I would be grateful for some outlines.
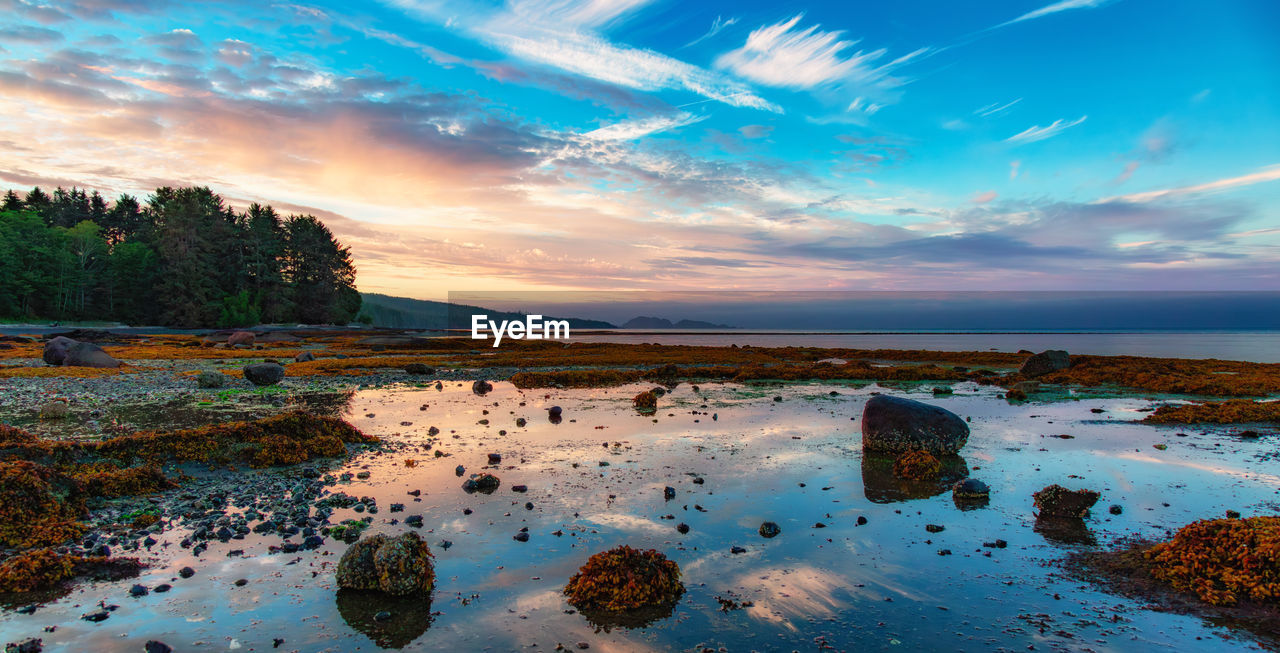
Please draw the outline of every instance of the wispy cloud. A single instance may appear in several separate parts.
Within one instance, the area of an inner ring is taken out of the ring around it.
[[[869,80],[884,79],[885,72],[870,65],[887,54],[884,49],[845,53],[856,45],[857,41],[842,40],[840,31],[821,31],[819,24],[804,28],[797,27],[804,16],[800,14],[782,22],[761,27],[751,32],[743,46],[722,55],[716,61],[717,67],[728,69],[745,78],[770,86],[806,89],[832,82],[854,78]]]
[[[705,120],[708,116],[684,112],[673,116],[660,116],[642,119],[625,121],[605,126],[583,134],[586,139],[602,141],[635,140],[656,133],[679,128]]]
[[[1087,119],[1087,115],[1071,121],[1059,119],[1047,126],[1043,127],[1036,125],[1006,139],[1006,142],[1018,144],[1040,141],[1053,137],[1070,128],[1079,125]]]
[[[1010,25],[1036,19],[1066,11],[1096,8],[1107,4],[1112,0],[1063,0],[1026,13],[1016,18],[994,26],[989,29],[996,29]]]
[[[995,103],[989,104],[974,111],[973,113],[981,117],[988,117],[1006,112],[1011,108],[1022,101],[1023,98],[1020,97],[1007,103]]]
[[[1280,180],[1280,163],[1265,168],[1256,172],[1245,175],[1217,180],[1201,184],[1167,189],[1149,191],[1099,199],[1098,203],[1124,202],[1129,203],[1143,203],[1189,195],[1217,192],[1262,183]]]
[[[712,24],[709,30],[701,36],[682,47],[689,47],[713,37],[717,35],[726,28],[737,23],[739,19],[736,17],[732,17],[727,20],[718,15]]]
[[[22,25],[14,25],[7,27],[0,28],[0,41],[16,43],[38,44],[55,42],[63,40],[63,34],[55,30],[41,27]]]

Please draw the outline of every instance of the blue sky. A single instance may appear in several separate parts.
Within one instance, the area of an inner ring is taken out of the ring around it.
[[[73,184],[142,194],[159,184],[207,183],[234,203],[261,201],[322,216],[355,251],[363,290],[438,299],[451,289],[1280,289],[1280,47],[1274,37],[1280,6],[1271,2],[1113,1],[737,3],[658,0],[510,0],[503,2],[260,3],[231,0],[194,5],[156,0],[0,0],[1,183],[16,188]]]

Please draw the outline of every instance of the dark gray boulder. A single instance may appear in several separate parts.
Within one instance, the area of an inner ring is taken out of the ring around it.
[[[121,366],[121,362],[115,359],[98,346],[92,343],[84,342],[77,342],[67,348],[61,364],[65,366],[100,368],[116,368]]]
[[[294,362],[310,362],[315,360],[315,357],[313,353],[309,351],[305,351],[298,354],[294,357]]]
[[[243,372],[246,379],[257,386],[267,386],[277,384],[283,379],[285,372],[284,368],[280,365],[276,363],[262,363],[248,365],[243,368]]]
[[[969,429],[964,420],[950,411],[922,402],[886,395],[878,395],[871,398],[864,407],[862,418],[863,450],[868,452],[897,454],[914,450],[922,450],[938,456],[957,454],[967,441]]]
[[[1070,366],[1070,358],[1068,352],[1061,350],[1048,350],[1028,357],[1019,368],[1019,374],[1028,377],[1035,377],[1066,369]]]
[[[43,352],[43,359],[46,364],[51,365],[62,365],[68,349],[73,345],[78,344],[76,340],[61,336],[57,336],[46,342]]]

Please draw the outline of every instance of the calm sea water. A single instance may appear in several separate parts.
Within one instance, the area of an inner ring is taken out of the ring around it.
[[[1280,363],[1280,331],[1169,331],[1029,332],[803,332],[760,331],[723,333],[665,333],[652,331],[636,332],[619,330],[610,332],[597,331],[574,334],[573,340],[587,342],[652,343],[675,345],[726,346],[732,344],[758,346],[801,346],[870,349],[917,349],[951,351],[985,350],[1015,352],[1021,350],[1063,349],[1074,354],[1112,355],[1130,355],[1156,357],[1239,360],[1267,363]]]

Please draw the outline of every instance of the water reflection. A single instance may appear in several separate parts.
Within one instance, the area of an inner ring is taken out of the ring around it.
[[[365,635],[378,646],[385,649],[401,649],[421,636],[431,627],[434,616],[431,610],[432,602],[430,593],[406,596],[393,596],[380,592],[342,589],[336,593],[337,610],[344,621],[353,629]]]
[[[1054,517],[1038,515],[1034,525],[1034,531],[1043,536],[1045,540],[1053,544],[1070,545],[1085,545],[1092,546],[1097,544],[1096,538],[1083,519],[1070,517]]]
[[[862,475],[865,497],[875,503],[892,503],[933,497],[948,491],[955,482],[968,477],[969,471],[966,461],[962,456],[955,455],[939,458],[943,468],[937,478],[929,480],[914,480],[898,478],[893,472],[895,457],[866,454],[862,460]]]
[[[603,632],[608,633],[615,629],[639,629],[649,627],[672,616],[679,600],[659,605],[651,606],[621,612],[602,610],[582,610],[581,614],[597,633]]]

